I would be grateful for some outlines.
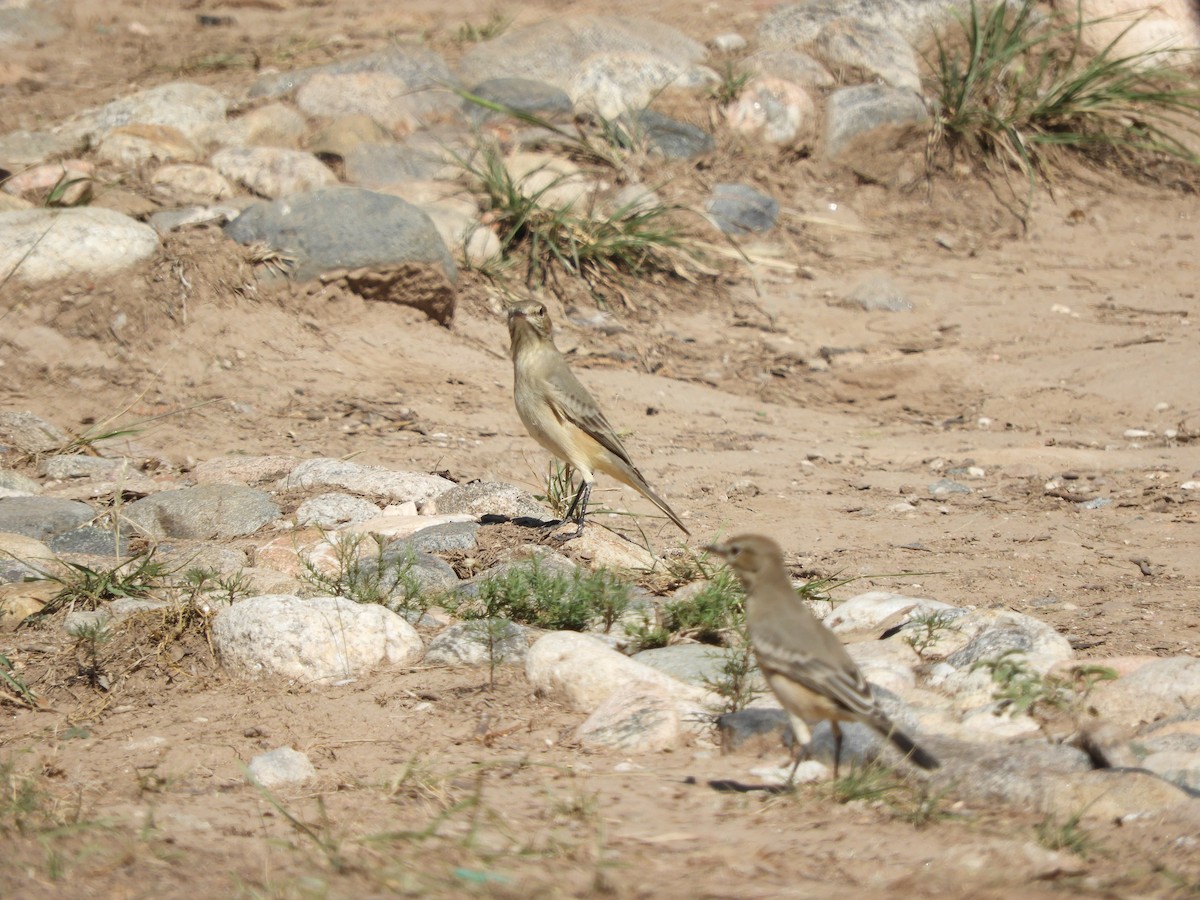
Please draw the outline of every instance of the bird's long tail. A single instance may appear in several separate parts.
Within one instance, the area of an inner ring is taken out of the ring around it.
[[[658,495],[645,481],[635,469],[632,477],[627,482],[630,486],[637,490],[653,503],[665,514],[686,534],[690,536],[690,532],[677,515],[670,507],[665,500]]]
[[[934,769],[940,766],[939,761],[933,756],[913,741],[906,733],[892,725],[883,732],[904,754],[906,758],[918,766],[925,769]]]

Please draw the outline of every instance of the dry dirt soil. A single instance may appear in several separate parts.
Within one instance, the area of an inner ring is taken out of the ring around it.
[[[1197,294],[1200,210],[1186,183],[1092,171],[1060,177],[1051,193],[1039,189],[1024,226],[978,172],[963,167],[901,190],[869,184],[813,159],[781,158],[725,141],[710,169],[672,174],[688,192],[736,172],[773,190],[785,209],[780,229],[749,249],[781,245],[791,266],[727,264],[725,275],[682,286],[663,279],[629,283],[598,328],[587,297],[548,298],[576,370],[605,406],[649,480],[686,517],[697,543],[738,530],[764,531],[782,542],[796,574],[855,576],[838,599],[876,588],[1031,613],[1068,635],[1083,659],[1194,654],[1200,646],[1200,492],[1180,485],[1200,477]],[[517,671],[503,671],[494,690],[479,670],[387,669],[331,689],[231,682],[200,643],[182,648],[188,665],[148,667],[106,695],[70,679],[76,660],[47,633],[29,633],[23,641],[61,663],[48,711],[1,710],[0,759],[9,769],[0,822],[0,897],[334,896],[434,895],[707,897],[1181,895],[1200,886],[1196,845],[1171,822],[1088,823],[1085,847],[1029,884],[1020,847],[1037,840],[1041,817],[904,793],[840,804],[825,785],[782,794],[714,790],[712,780],[753,781],[754,759],[683,750],[634,760],[583,751],[568,740],[579,714],[531,692]],[[318,455],[540,488],[547,461],[513,413],[500,298],[482,278],[464,275],[454,326],[445,329],[411,310],[322,291],[272,291],[257,283],[243,252],[210,230],[169,237],[154,264],[119,276],[29,292],[10,283],[0,290],[0,408],[32,411],[79,432],[99,423],[143,423],[124,451],[181,468],[223,454]],[[453,57],[458,26],[487,18],[479,3],[248,2],[225,4],[75,3],[70,35],[44,47],[8,51],[0,110],[5,129],[42,127],[78,109],[181,76],[237,91],[254,77],[251,64],[311,65],[421,35]],[[762,10],[734,4],[583,2],[568,9],[646,13],[702,39],[732,27],[750,35]],[[253,755],[284,744],[307,753],[321,772],[316,782],[268,796],[246,785],[243,767]],[[914,304],[912,312],[864,312],[839,302],[857,283],[876,274],[889,276]],[[642,498],[601,481],[600,503],[637,512],[658,550],[678,547],[680,536]],[[928,486],[947,476],[972,492],[934,498]],[[197,12],[234,16],[232,28],[198,28]],[[531,3],[509,10],[524,22],[549,13],[554,4]]]

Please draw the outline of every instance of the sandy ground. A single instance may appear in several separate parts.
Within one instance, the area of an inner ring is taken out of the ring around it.
[[[782,171],[755,157],[715,164],[760,175],[788,211],[776,236],[804,270],[738,268],[697,288],[656,281],[628,286],[635,308],[613,304],[607,329],[581,324],[595,309],[548,299],[576,371],[606,407],[647,478],[687,520],[697,542],[751,528],[778,537],[797,573],[854,577],[837,599],[875,588],[1031,613],[1067,634],[1084,659],[1195,654],[1200,640],[1200,493],[1180,486],[1200,477],[1196,302],[1197,203],[1191,192],[1091,172],[1038,194],[1025,230],[976,176],[890,191],[805,159]],[[1091,824],[1089,850],[1033,884],[1015,859],[1041,820],[1018,812],[968,808],[943,797],[924,818],[913,795],[838,804],[825,786],[786,795],[713,790],[712,779],[745,780],[759,760],[682,751],[634,760],[582,752],[567,739],[579,715],[532,694],[516,671],[488,690],[486,673],[422,669],[383,671],[344,687],[315,690],[229,682],[197,644],[175,670],[147,670],[107,696],[62,679],[49,712],[2,711],[0,761],[32,775],[41,793],[23,831],[0,815],[0,896],[375,896],[384,894],[698,897],[855,896],[1168,895],[1200,884],[1196,854],[1171,823]],[[182,467],[226,453],[350,456],[361,462],[541,488],[547,460],[515,418],[500,301],[482,280],[465,276],[454,326],[446,330],[414,311],[335,294],[258,290],[242,252],[204,230],[170,238],[155,264],[116,278],[31,291],[0,287],[0,408],[33,411],[79,432],[98,422],[142,423],[126,450]],[[0,87],[0,122],[29,128],[139,88],[182,76],[233,88],[253,77],[245,67],[215,71],[196,62],[220,53],[251,54],[291,66],[378,48],[391,34],[424,35],[451,55],[458,25],[482,18],[474,3],[411,4],[387,13],[358,1],[326,5],[253,4],[159,12],[137,3],[78,3],[70,37],[11,57],[21,76]],[[270,798],[245,785],[242,766],[255,754],[286,743],[309,754],[322,774],[315,784]],[[730,26],[751,32],[756,15],[667,3],[637,7],[702,39]],[[910,313],[865,312],[840,303],[853,286],[874,275],[888,275],[915,305]],[[637,511],[658,550],[679,546],[679,534],[640,497],[602,481],[596,497],[606,506]],[[234,30],[192,28],[196,10],[235,15]],[[972,492],[934,498],[928,486],[948,477]],[[172,40],[129,33],[138,21]],[[702,176],[685,175],[683,189],[700,191]],[[37,634],[48,655],[66,652]]]

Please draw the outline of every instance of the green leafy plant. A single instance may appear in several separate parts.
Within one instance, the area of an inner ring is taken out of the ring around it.
[[[984,670],[989,672],[996,686],[992,696],[1012,715],[1041,713],[1056,710],[1074,710],[1080,707],[1097,684],[1117,677],[1115,670],[1104,666],[1085,664],[1074,667],[1068,677],[1039,674],[1028,665],[1023,651],[1012,649],[991,660],[980,660],[972,665],[971,671]]]
[[[309,559],[304,559],[304,579],[323,593],[347,598],[359,603],[373,603],[385,605],[397,611],[424,611],[428,606],[429,599],[422,591],[420,582],[412,571],[415,561],[415,553],[390,551],[385,542],[377,537],[360,534],[339,533],[331,537],[326,536],[334,551],[334,565],[330,571],[323,571]]]
[[[630,601],[630,586],[611,572],[602,569],[591,571],[576,569],[569,574],[549,570],[536,556],[528,565],[514,566],[503,574],[483,581],[479,588],[478,597],[467,601],[459,607],[458,614],[466,618],[503,617],[519,623],[554,630],[584,631],[598,621],[607,630],[625,613]]]
[[[1085,858],[1094,850],[1095,843],[1091,835],[1079,825],[1083,814],[1075,813],[1061,821],[1054,814],[1049,814],[1036,826],[1036,835],[1039,844],[1051,850],[1065,850]]]
[[[518,178],[511,173],[498,149],[489,143],[481,142],[472,158],[458,160],[482,193],[491,219],[497,229],[503,256],[523,259],[527,288],[549,284],[560,273],[584,279],[594,288],[603,283],[619,283],[624,277],[654,271],[677,272],[684,245],[678,231],[670,222],[668,207],[646,204],[639,198],[603,215],[583,200],[555,205],[551,200],[556,190],[579,177],[573,173],[552,173],[532,188],[527,177]]]
[[[1019,4],[996,3],[987,8],[973,2],[968,14],[960,19],[961,34],[939,40],[932,65],[937,109],[934,145],[980,153],[985,160],[997,159],[1028,176],[1031,191],[1037,175],[1047,175],[1053,149],[1064,148],[1094,154],[1134,151],[1166,153],[1194,162],[1196,158],[1177,134],[1194,130],[1194,120],[1200,108],[1200,92],[1184,70],[1167,66],[1153,50],[1123,54],[1118,46],[1128,27],[1098,52],[1088,53],[1083,44],[1083,28],[1103,20],[1084,21],[1078,6],[1071,13],[1045,13],[1037,0],[1023,0]]]
[[[904,789],[904,784],[892,769],[875,761],[855,767],[832,783],[832,790],[835,801],[843,804],[855,801],[878,801]]]
[[[37,708],[37,700],[22,677],[18,674],[12,661],[8,656],[0,652],[0,687],[7,693],[0,693],[0,700],[6,701],[30,708]]]
[[[664,624],[670,632],[705,643],[722,644],[724,634],[735,625],[735,611],[740,611],[744,596],[741,586],[734,575],[727,568],[716,571],[713,577],[697,590],[688,594],[684,598],[667,601],[664,605]]]
[[[167,587],[169,577],[174,571],[154,558],[155,552],[152,547],[108,569],[95,569],[80,563],[62,561],[67,570],[64,575],[42,570],[42,577],[60,584],[60,590],[37,612],[24,621],[29,622],[42,618],[63,609],[76,609],[94,610],[112,600],[120,598],[148,598]]]
[[[468,22],[461,25],[456,33],[455,40],[458,44],[477,43],[493,39],[508,30],[514,21],[512,17],[505,15],[494,7],[489,13],[483,24],[478,25]]]
[[[710,95],[720,107],[725,107],[737,100],[744,89],[750,78],[750,74],[735,67],[732,61],[726,60],[720,73],[720,81],[713,87]]]
[[[76,656],[79,662],[79,675],[87,681],[90,686],[98,690],[107,692],[112,686],[112,678],[105,672],[101,657],[101,648],[112,639],[112,633],[107,622],[102,619],[96,619],[74,625],[68,632],[75,640]]]
[[[904,639],[918,655],[924,657],[947,633],[956,632],[960,629],[955,623],[957,616],[956,611],[935,610],[912,616],[905,626],[906,635]]]

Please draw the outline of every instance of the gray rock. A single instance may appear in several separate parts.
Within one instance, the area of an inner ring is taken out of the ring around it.
[[[301,783],[316,777],[317,771],[306,755],[288,747],[282,747],[253,757],[247,767],[249,782],[268,789],[284,785]]]
[[[226,146],[268,146],[297,148],[307,129],[307,123],[304,116],[288,105],[281,103],[272,103],[247,111],[237,118],[228,121],[217,137],[220,143]]]
[[[781,49],[768,49],[757,52],[747,59],[746,64],[749,71],[757,74],[776,77],[802,86],[823,87],[831,87],[836,83],[836,79],[821,63],[808,54],[793,50]]]
[[[771,143],[784,144],[792,143],[801,137],[809,137],[816,129],[816,106],[807,90],[800,85],[776,76],[763,76],[750,80],[736,99],[724,109],[725,117],[731,129],[749,136],[760,136]]]
[[[921,741],[939,760],[941,767],[930,772],[929,779],[934,787],[950,789],[967,802],[1037,809],[1041,806],[1047,785],[1060,779],[1079,779],[1090,773],[1092,764],[1084,752],[1070,746],[1039,741],[993,742],[962,742],[929,736]]]
[[[91,521],[98,514],[86,503],[70,500],[34,496],[30,497],[14,497],[0,499],[0,532],[14,533],[41,540],[70,531]]]
[[[422,126],[427,115],[438,108],[430,99],[439,95],[445,108],[452,108],[452,98],[442,89],[427,88],[422,92],[414,92],[405,80],[395,75],[380,71],[336,72],[315,72],[297,92],[295,99],[300,110],[313,117],[334,118],[352,115],[366,115],[393,131],[401,132],[412,131]]]
[[[857,306],[867,311],[906,312],[914,310],[913,304],[895,282],[887,275],[875,275],[860,281],[849,293],[846,298],[847,305]]]
[[[528,630],[517,624],[505,619],[479,619],[460,623],[444,629],[430,641],[424,657],[425,664],[454,666],[467,665],[471,666],[490,665],[493,660],[499,664],[523,664],[529,648]]]
[[[853,67],[866,73],[870,78],[877,77],[893,87],[919,92],[922,88],[915,52],[906,39],[893,28],[875,25],[851,18],[841,18],[828,23],[821,31],[814,44],[815,50],[830,69],[837,70]]]
[[[954,668],[969,669],[979,662],[997,659],[1007,651],[1020,651],[1022,662],[1040,674],[1045,674],[1057,665],[1072,658],[1075,654],[1068,640],[1052,628],[1034,617],[1006,610],[974,610],[953,620],[954,634],[948,635],[944,644],[938,644],[949,654],[945,661]],[[952,649],[954,641],[966,643],[958,649]]]
[[[19,452],[29,454],[47,453],[63,447],[70,443],[71,437],[57,425],[30,412],[22,411],[0,412],[0,452],[11,448]]]
[[[252,677],[274,675],[305,683],[328,683],[350,678],[383,663],[407,665],[420,657],[423,646],[413,627],[383,606],[358,604],[344,598],[322,597],[304,599],[287,595],[267,595],[244,600],[218,613],[213,620],[213,640],[223,664],[232,670]]]
[[[442,149],[425,145],[420,142],[391,143],[361,142],[347,150],[344,156],[345,176],[347,181],[369,188],[381,188],[407,182],[433,179],[441,175],[448,165],[447,155]]]
[[[790,720],[786,712],[779,708],[750,708],[717,716],[716,721],[722,752],[727,754],[741,751],[764,752],[773,752],[783,746],[785,736],[791,734]]]
[[[1100,685],[1089,697],[1089,705],[1095,709],[1100,719],[1128,728],[1139,724],[1182,715],[1200,706],[1200,659],[1185,657],[1175,657],[1144,664],[1127,676]]]
[[[44,579],[46,569],[52,568],[53,554],[46,543],[17,533],[0,531],[0,584]],[[47,597],[40,597],[40,602],[44,603]]]
[[[969,0],[849,0],[806,0],[802,2],[775,6],[759,25],[759,41],[763,46],[788,48],[802,46],[813,42],[827,25],[841,19],[855,21],[894,32],[910,43],[915,43],[928,36],[939,27],[954,21],[956,13],[969,10]]]
[[[339,488],[362,496],[403,503],[412,500],[420,505],[430,498],[443,493],[454,484],[439,476],[390,470],[383,467],[363,465],[338,459],[319,458],[303,461],[277,482],[276,490],[309,490],[323,488]]]
[[[561,88],[544,82],[522,77],[500,77],[486,80],[474,86],[469,92],[482,99],[548,120],[568,119],[574,111],[570,96]],[[504,117],[504,113],[493,110],[467,99],[463,99],[463,110],[471,120],[478,124]]]
[[[541,520],[552,519],[551,513],[527,492],[511,484],[491,482],[473,482],[454,486],[434,498],[434,504],[439,514],[501,515],[514,519],[526,517]]]
[[[1148,771],[1136,769],[1100,769],[1082,773],[1054,774],[1028,780],[1037,793],[1033,803],[1024,804],[1061,821],[1077,816],[1090,821],[1114,822],[1133,816],[1157,815],[1185,804],[1195,804],[1195,797],[1180,787]]]
[[[954,494],[969,494],[973,491],[967,486],[950,479],[943,478],[929,485],[928,490],[931,495],[937,497],[945,497]]]
[[[41,460],[38,466],[39,474],[51,479],[61,480],[82,478],[103,479],[114,479],[131,470],[131,462],[123,458],[96,457],[79,454],[51,455]]]
[[[302,461],[296,457],[282,456],[239,456],[235,455],[209,459],[197,464],[190,474],[199,483],[239,483],[254,486],[276,481],[291,472]]]
[[[151,538],[209,539],[235,537],[253,534],[267,524],[280,518],[282,512],[266,493],[241,485],[210,484],[157,493],[126,506],[123,511],[124,518]]]
[[[703,644],[678,644],[669,646],[640,651],[631,658],[683,682],[700,687],[707,687],[709,682],[718,681],[727,657],[725,649]]]
[[[406,547],[426,553],[441,553],[450,551],[475,549],[477,545],[477,535],[480,526],[472,522],[450,522],[426,528],[410,536],[394,542],[388,547]]]
[[[897,627],[917,617],[933,614],[962,615],[966,613],[943,602],[924,598],[917,598],[885,591],[871,591],[853,597],[837,606],[824,621],[825,625],[838,633],[871,631],[883,627],[885,622]]]
[[[843,88],[833,91],[827,98],[824,155],[829,159],[835,160],[843,156],[855,142],[868,137],[874,138],[883,133],[926,125],[929,115],[922,98],[912,91],[875,84]]]
[[[117,212],[97,207],[79,207],[62,209],[32,209],[0,213],[0,280],[12,275],[19,282],[37,284],[77,274],[104,275],[115,273],[150,257],[158,250],[158,238],[154,229]]]
[[[779,213],[779,202],[749,185],[721,183],[713,186],[712,197],[705,203],[705,208],[722,232],[734,235],[742,235],[752,232],[765,232],[774,227]]]
[[[13,131],[0,137],[0,166],[13,170],[31,167],[56,157],[61,158],[72,155],[79,150],[79,142],[74,136],[50,132]]]
[[[105,556],[126,557],[129,552],[128,534],[115,532],[101,527],[87,525],[51,537],[48,542],[50,549],[56,554],[72,553]]]
[[[550,632],[533,644],[526,659],[526,677],[537,692],[562,698],[574,708],[589,713],[594,712],[617,688],[636,682],[646,682],[663,687],[679,700],[701,703],[706,699],[706,694],[646,665],[637,662],[617,652],[595,637],[574,632]]]
[[[454,262],[426,213],[399,198],[357,188],[328,188],[270,203],[254,204],[226,228],[226,233],[242,245],[262,241],[295,257],[294,276],[306,280],[328,270],[394,266],[416,263],[437,265],[450,281],[457,276]]]
[[[211,88],[190,82],[173,82],[142,91],[113,101],[100,109],[82,114],[76,122],[68,124],[66,131],[87,136],[93,143],[108,130],[121,126],[133,124],[171,126],[191,140],[203,142],[220,126],[224,124],[229,103],[221,93]]]
[[[32,496],[42,493],[41,485],[37,482],[18,472],[0,469],[0,498],[14,496]]]
[[[464,54],[458,66],[465,82],[476,84],[493,78],[517,77],[542,81],[570,93],[578,71],[588,59],[600,54],[639,53],[678,70],[685,70],[705,57],[705,47],[675,29],[650,19],[595,15],[569,15],[543,20],[531,25],[506,32],[491,40],[477,44]]]
[[[735,32],[718,34],[707,41],[707,45],[719,53],[731,53],[745,49],[748,45],[747,39],[740,34]]]
[[[156,170],[151,180],[156,193],[174,201],[183,203],[216,201],[232,197],[235,191],[226,178],[210,167],[188,163],[167,164]]]
[[[622,124],[631,132],[635,139],[640,138],[650,150],[671,159],[690,159],[712,152],[715,147],[715,141],[709,133],[698,127],[673,119],[654,110],[644,109],[630,112],[622,117]]]
[[[638,52],[593,53],[579,65],[567,89],[576,107],[593,111],[604,119],[614,119],[627,111],[643,109],[668,88],[688,89],[718,82],[720,78],[711,70],[696,66],[679,66],[655,54]]]
[[[212,154],[210,162],[219,173],[232,182],[240,184],[258,195],[270,198],[284,197],[336,184],[337,179],[333,172],[313,154],[304,151],[275,147],[227,147]]]
[[[296,510],[296,523],[302,526],[313,525],[320,528],[333,529],[366,521],[379,515],[380,511],[376,505],[359,497],[343,493],[327,493],[305,500]]]
[[[361,143],[388,143],[393,141],[392,133],[366,115],[356,114],[337,118],[312,133],[306,143],[308,149],[319,156],[329,156],[343,159],[351,149]]]
[[[22,4],[0,7],[0,47],[11,47],[52,42],[66,33],[66,29],[50,8],[39,8]]]
[[[250,89],[249,97],[279,97],[302,88],[318,75],[331,76],[373,73],[389,76],[403,85],[409,99],[406,109],[414,111],[419,119],[435,118],[455,104],[447,89],[458,83],[440,55],[424,47],[413,45],[393,45],[384,51],[327,65],[307,68],[281,74],[261,76]],[[347,82],[332,81],[345,87]]]
[[[450,590],[460,581],[453,568],[443,560],[430,554],[416,551],[409,547],[392,544],[382,548],[378,554],[360,557],[353,566],[358,579],[364,583],[376,583],[378,591],[390,598],[384,602],[388,608],[398,612],[408,609],[421,593]]]
[[[230,206],[213,206],[211,207],[189,207],[175,210],[161,211],[151,215],[148,221],[158,234],[163,235],[186,228],[210,224],[222,225],[236,218],[240,213],[240,209]]]
[[[583,747],[609,749],[632,754],[656,753],[677,749],[685,738],[679,700],[666,685],[634,682],[621,685],[601,703],[575,731],[574,737]]]
[[[1200,748],[1189,751],[1160,751],[1147,755],[1141,764],[1144,768],[1177,786],[1200,795]]]

